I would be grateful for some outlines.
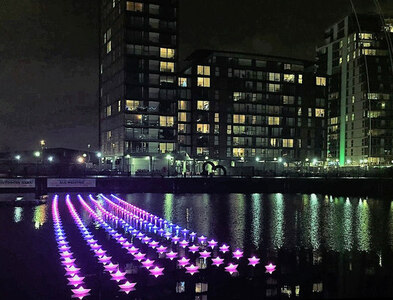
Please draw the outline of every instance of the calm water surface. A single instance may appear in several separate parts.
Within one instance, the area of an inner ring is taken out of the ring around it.
[[[245,256],[239,263],[238,273],[231,276],[220,268],[199,262],[201,269],[199,273],[192,276],[177,268],[176,263],[160,258],[137,240],[132,240],[161,265],[165,267],[164,275],[157,279],[152,276],[135,261],[98,226],[80,204],[75,195],[71,195],[73,204],[98,241],[110,254],[113,260],[129,273],[133,282],[137,281],[137,290],[127,295],[118,292],[118,287],[103,270],[89,250],[69,213],[64,201],[65,195],[59,194],[60,216],[76,261],[86,277],[86,287],[92,289],[91,295],[85,299],[249,299],[298,297],[309,298],[393,297],[393,202],[389,199],[366,199],[294,194],[140,194],[119,195],[131,203],[181,226],[219,241],[244,250]],[[60,261],[54,234],[50,203],[36,207],[0,207],[0,299],[71,299],[71,293]],[[262,262],[255,268],[250,267],[246,258],[256,254]],[[263,265],[274,262],[278,267],[272,274],[266,273]],[[16,195],[0,195],[0,201],[9,198],[14,199]]]

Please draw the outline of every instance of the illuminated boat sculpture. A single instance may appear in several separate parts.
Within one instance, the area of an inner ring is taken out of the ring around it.
[[[148,269],[153,266],[154,260],[146,259],[148,260],[143,261],[142,264],[144,267]]]
[[[215,258],[212,258],[213,265],[217,266],[221,266],[219,265],[223,264],[224,260],[225,259],[221,258],[219,256]]]
[[[136,254],[134,254],[134,259],[138,261],[141,261],[146,255],[146,254],[139,252]]]
[[[198,272],[199,267],[192,264],[189,266],[187,266],[185,267],[187,271],[185,272],[190,274],[192,275],[199,272],[199,270]]]
[[[183,257],[179,260],[178,261],[179,266],[183,267],[188,265],[190,260],[191,259],[188,259],[184,257]]]
[[[254,257],[248,258],[249,262],[249,266],[250,265],[254,267],[258,264],[259,264],[260,259],[255,257],[256,256],[252,256]]]
[[[213,250],[216,245],[217,247],[217,242],[213,239],[209,241],[208,242],[208,246],[212,248]]]
[[[197,252],[198,250],[199,252],[199,246],[195,245],[191,245],[190,247],[189,245],[189,251],[193,253]]]
[[[114,280],[118,282],[123,279],[125,278],[125,274],[127,273],[123,272],[119,271],[121,270],[117,270],[117,272],[111,274],[112,280]]]
[[[211,252],[209,252],[205,250],[201,252],[199,252],[201,258],[207,258],[211,256]]]
[[[163,272],[164,268],[160,268],[156,266],[155,268],[149,270],[151,274],[152,275],[156,277],[157,278],[159,276],[163,275]]]
[[[228,245],[224,244],[223,245],[219,247],[220,251],[223,253],[224,253],[228,252],[230,247]]]
[[[265,265],[266,272],[271,274],[275,271],[276,267],[277,266],[271,263],[267,264],[269,265]]]
[[[243,252],[238,249],[237,250],[233,252],[233,257],[237,259],[239,259],[243,256]]]
[[[227,267],[225,267],[226,272],[230,272],[228,273],[232,274],[237,272],[237,268],[238,266],[239,265],[230,263]]]
[[[170,260],[174,260],[172,259],[176,258],[178,253],[176,252],[171,251],[168,253],[166,253],[166,257],[170,259]]]
[[[82,283],[83,283],[83,281],[85,277],[81,277],[76,274],[75,276],[67,278],[68,280],[70,285],[74,285],[76,287]]]
[[[130,283],[128,280],[126,283],[122,284],[119,285],[120,289],[120,291],[125,292],[126,294],[130,293],[130,292],[135,290],[136,283]]]

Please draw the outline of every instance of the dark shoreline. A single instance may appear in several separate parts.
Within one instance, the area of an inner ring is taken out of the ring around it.
[[[206,178],[198,177],[188,178],[172,177],[168,178],[154,177],[111,177],[109,178],[96,178],[96,188],[46,188],[47,178],[36,178],[36,189],[28,188],[24,189],[18,188],[4,188],[0,189],[0,193],[12,193],[33,192],[37,194],[44,194],[50,192],[85,192],[126,193],[227,193],[290,193],[319,194],[339,196],[385,197],[393,195],[393,178],[332,178],[316,177],[302,178],[280,177],[249,178],[221,177]]]

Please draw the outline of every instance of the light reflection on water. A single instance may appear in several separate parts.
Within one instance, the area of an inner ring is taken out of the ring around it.
[[[229,197],[229,223],[230,225],[228,229],[231,234],[230,237],[230,244],[235,248],[244,248],[245,228],[245,195],[241,194],[234,194]]]
[[[15,207],[14,210],[14,221],[15,223],[19,223],[19,222],[23,221],[23,208],[21,207]]]
[[[42,226],[47,222],[47,212],[48,204],[45,204],[37,206],[34,208],[33,221],[35,229],[39,229]]]
[[[283,246],[285,238],[284,231],[284,211],[285,207],[282,193],[274,194],[270,196],[272,207],[271,230],[271,242],[274,248],[275,249],[279,249]]]
[[[263,209],[263,203],[262,198],[260,194],[252,194],[251,204],[252,218],[252,226],[251,228],[252,240],[254,247],[258,250],[261,242],[262,230],[263,222],[262,224],[261,216],[261,212]]]

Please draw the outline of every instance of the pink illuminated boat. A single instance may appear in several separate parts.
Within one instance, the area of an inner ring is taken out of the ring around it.
[[[233,257],[237,259],[239,259],[243,256],[243,252],[238,249],[237,250],[233,252]]]
[[[188,265],[190,260],[191,259],[188,259],[184,257],[183,257],[179,260],[178,261],[179,266],[183,267]]]
[[[201,252],[199,252],[201,258],[207,258],[211,256],[211,252],[209,252],[205,250]]]
[[[248,258],[249,262],[249,266],[250,265],[254,267],[258,264],[259,264],[260,259],[255,257],[256,256],[252,256],[254,257]]]
[[[229,246],[225,244],[224,244],[220,247],[219,248],[222,253],[225,253],[229,251]]]
[[[267,264],[269,265],[265,265],[266,272],[271,274],[275,271],[276,267],[277,266],[271,263]]]
[[[163,275],[163,272],[164,268],[160,268],[156,266],[155,268],[149,270],[151,274],[152,275],[156,277],[157,278],[159,276]]]
[[[170,252],[166,254],[166,257],[170,259],[171,260],[172,260],[177,257],[177,254],[179,253],[171,251]]]
[[[119,271],[121,270],[117,270],[117,272],[111,274],[112,280],[114,280],[118,282],[123,279],[125,278],[125,274],[127,273],[123,272]]]
[[[144,267],[148,269],[153,266],[154,260],[146,259],[148,260],[143,261],[142,264]]]
[[[136,254],[134,254],[134,256],[135,260],[140,261],[143,259],[144,259],[144,258],[146,254],[140,252]]]
[[[230,272],[228,273],[232,274],[237,272],[237,268],[238,266],[239,265],[230,263],[227,267],[225,267],[226,272]]]
[[[217,266],[221,266],[219,265],[223,264],[224,260],[225,259],[221,258],[219,256],[215,258],[212,258],[213,265]]]
[[[75,287],[81,284],[83,281],[85,277],[81,277],[76,274],[75,276],[67,278],[69,282],[69,284],[74,285]]]
[[[199,267],[192,264],[189,266],[187,266],[185,267],[187,271],[185,272],[190,274],[192,275],[199,272],[199,270],[198,272]]]
[[[190,247],[189,245],[189,251],[191,251],[193,253],[197,252],[199,250],[199,246],[195,245],[191,245]]]

